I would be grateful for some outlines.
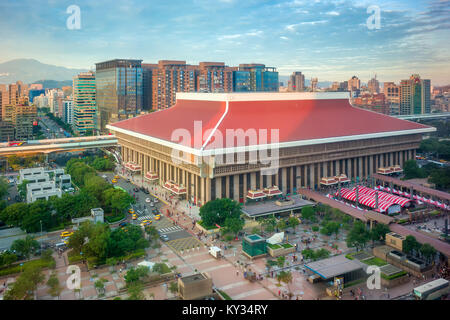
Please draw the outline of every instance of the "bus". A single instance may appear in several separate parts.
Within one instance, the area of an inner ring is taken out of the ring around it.
[[[416,300],[437,300],[444,296],[448,295],[450,292],[450,288],[449,281],[442,278],[435,280],[415,288],[414,287],[413,294]]]

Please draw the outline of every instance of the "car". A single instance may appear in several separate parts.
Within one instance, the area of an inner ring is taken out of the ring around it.
[[[154,207],[154,203],[152,202],[150,202],[150,207]]]
[[[134,193],[135,192],[139,192],[139,190],[136,186],[135,188],[133,188]]]
[[[149,190],[148,189],[144,189],[144,191],[142,191],[146,194],[149,194]]]
[[[63,231],[63,233],[62,231],[60,235],[62,239],[63,238],[64,238],[69,236],[74,233],[72,233],[69,231]]]
[[[123,222],[119,224],[119,227],[123,227],[122,228],[128,225],[128,223],[127,222]]]
[[[160,220],[161,219],[161,215],[159,214],[155,216],[155,220]]]
[[[158,203],[160,201],[156,198],[154,198],[154,203]]]
[[[133,208],[131,208],[127,211],[131,214],[134,214],[135,212]]]
[[[121,177],[117,175],[116,176],[115,174],[114,179],[119,179]]]
[[[145,220],[143,221],[142,221],[140,225],[143,227],[148,226],[153,222],[150,220]]]
[[[102,178],[106,179],[108,177],[106,175],[102,175]]]
[[[146,198],[145,201],[147,203],[151,203],[152,202],[150,198]]]
[[[131,181],[128,177],[126,181],[129,183],[131,182]]]
[[[112,179],[111,183],[112,182],[113,183],[117,183],[117,180],[116,179]]]
[[[169,237],[165,234],[161,234],[163,235],[160,235],[161,240],[165,242],[170,240],[169,239]]]
[[[132,214],[132,220],[136,220],[137,218],[137,214]]]

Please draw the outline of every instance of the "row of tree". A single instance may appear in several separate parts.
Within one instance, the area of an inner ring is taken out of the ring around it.
[[[404,163],[404,171],[405,179],[424,178],[428,178],[428,181],[436,185],[436,188],[443,190],[450,190],[450,167],[441,167],[434,163],[430,163],[420,168],[415,160],[409,160]]]

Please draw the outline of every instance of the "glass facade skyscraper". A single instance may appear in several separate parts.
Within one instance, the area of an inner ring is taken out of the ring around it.
[[[279,80],[278,73],[275,68],[266,67],[264,64],[239,64],[239,71],[234,71],[233,76],[233,92],[278,92],[279,88]]]
[[[102,62],[96,64],[96,78],[97,100],[98,130],[104,131],[106,124],[134,117],[140,114],[143,109],[143,70],[141,64],[143,60],[114,59],[110,61]]]
[[[81,73],[73,78],[73,126],[76,132],[80,134],[84,134],[88,131],[95,131],[97,127],[96,108],[96,83],[95,74],[92,72],[88,72],[84,73]]]

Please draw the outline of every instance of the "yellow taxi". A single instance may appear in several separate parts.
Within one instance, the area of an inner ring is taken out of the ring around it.
[[[121,176],[115,175],[114,178],[116,180],[118,180],[120,177]]]
[[[135,213],[134,209],[130,208],[128,211],[128,213],[133,214]]]
[[[73,233],[74,232],[64,231],[63,232],[62,231],[60,235],[61,237],[62,238],[63,238],[71,236]]]
[[[68,240],[63,240],[63,243],[66,245],[68,245],[69,241],[68,243]]]
[[[151,220],[143,220],[140,225],[143,227],[150,225],[152,222]]]
[[[132,214],[132,220],[136,220],[137,218],[137,214]]]
[[[161,218],[161,214],[160,216],[159,214],[155,216],[155,220],[160,220]]]

